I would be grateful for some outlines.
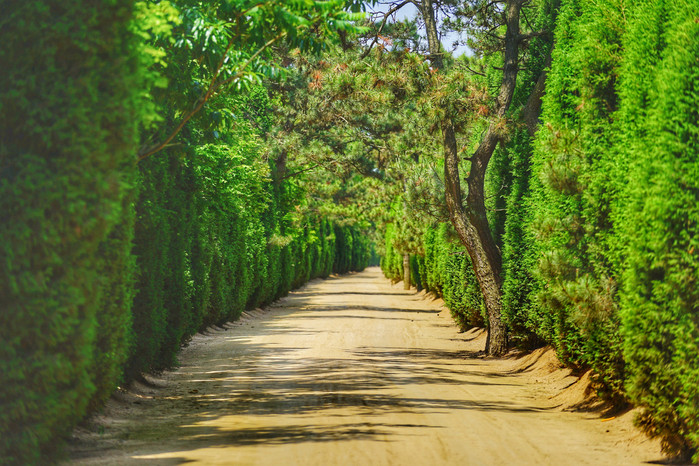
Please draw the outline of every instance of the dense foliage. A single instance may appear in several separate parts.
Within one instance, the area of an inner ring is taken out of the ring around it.
[[[566,364],[592,370],[600,393],[619,402],[630,401],[646,409],[638,422],[651,435],[660,437],[667,452],[687,456],[697,451],[699,404],[696,385],[699,348],[696,239],[698,103],[696,1],[634,2],[570,0],[532,4],[527,19],[552,35],[540,34],[521,52],[520,59],[527,64],[518,77],[507,131],[488,167],[486,189],[489,225],[502,253],[502,303],[510,344],[526,347],[550,344]],[[443,296],[460,326],[478,325],[479,296],[463,245],[459,244],[451,227],[434,224],[444,220],[408,195],[402,197],[403,205],[385,222],[382,265],[388,278],[403,279],[402,255],[411,254],[413,284]],[[502,52],[487,39],[478,41],[480,53],[468,59],[471,83],[497,83]],[[476,120],[459,128],[459,141],[467,151],[486,126]],[[542,111],[535,129],[526,118],[539,84],[544,83]],[[405,171],[416,173],[424,172],[425,154]],[[458,60],[446,66],[446,76],[463,72]],[[436,157],[429,163],[437,173],[442,162]],[[433,191],[441,190],[441,178],[433,179]],[[444,98],[437,87],[431,91],[432,99]],[[461,162],[463,171],[469,173],[469,160]],[[425,181],[416,175],[413,184]]]
[[[699,109],[699,24],[696,17],[696,2],[671,2],[647,5],[642,1],[634,10],[624,42],[625,51],[620,83],[619,140],[614,147],[632,169],[612,210],[623,248],[615,259],[621,258],[620,277],[620,313],[623,352],[627,365],[628,376],[624,382],[630,397],[646,409],[643,421],[650,433],[661,437],[668,451],[686,453],[699,449],[699,298],[698,290],[699,262],[697,258],[699,182]],[[626,178],[617,169],[617,180]]]
[[[647,408],[642,422],[651,434],[661,436],[668,452],[686,454],[696,447],[698,403],[695,384],[687,381],[696,376],[698,339],[695,287],[697,261],[693,258],[692,225],[697,221],[695,180],[697,120],[696,23],[688,3],[640,2],[630,9],[618,2],[564,2],[556,28],[556,44],[544,101],[543,122],[532,158],[532,178],[525,224],[529,234],[527,250],[535,284],[522,299],[531,330],[544,340],[553,344],[564,361],[593,368],[603,389],[610,395],[624,397]]]
[[[109,390],[116,374],[109,358],[117,366],[123,362],[133,271],[130,244],[133,222],[131,206],[134,173],[133,156],[137,141],[138,116],[141,112],[139,61],[129,31],[133,2],[110,1],[99,5],[83,2],[4,2],[1,28],[3,41],[0,57],[4,69],[0,81],[0,256],[0,306],[2,314],[0,360],[0,457],[4,463],[39,463],[42,455],[50,448],[57,433],[68,431],[85,413],[90,399],[100,390]]]
[[[85,415],[100,407],[118,386],[146,372],[176,366],[178,350],[199,330],[237,318],[244,309],[265,305],[312,278],[365,268],[372,252],[365,227],[353,217],[304,210],[308,189],[294,180],[275,178],[269,121],[272,105],[261,82],[264,76],[276,77],[273,56],[262,53],[272,33],[280,42],[318,52],[327,39],[312,24],[324,25],[326,31],[350,29],[340,8],[345,2],[300,2],[293,10],[273,2],[261,2],[247,30],[236,29],[237,37],[225,28],[224,15],[236,14],[230,3],[94,1],[65,2],[47,1],[3,2],[0,95],[0,249],[0,302],[2,321],[0,328],[0,464],[45,464],[58,458],[61,441]],[[175,131],[190,100],[201,94],[207,82],[216,82],[218,92],[205,96],[210,104],[189,116],[188,124]],[[151,155],[154,143],[175,132],[176,136]],[[224,83],[233,91],[223,95]]]
[[[237,318],[242,311],[269,303],[313,278],[359,270],[380,260],[385,275],[442,296],[460,328],[506,326],[506,344],[524,348],[551,345],[567,365],[592,370],[600,395],[643,407],[639,423],[671,453],[694,456],[699,448],[699,210],[699,25],[696,0],[541,0],[388,2],[390,7],[418,4],[417,20],[395,21],[381,14],[363,24],[359,11],[372,1],[78,1],[34,0],[2,3],[0,101],[0,339],[0,464],[41,464],[55,457],[61,438],[88,413],[97,410],[121,383],[177,365],[177,352],[199,330]],[[455,57],[437,42],[437,30],[466,33],[472,53]]]

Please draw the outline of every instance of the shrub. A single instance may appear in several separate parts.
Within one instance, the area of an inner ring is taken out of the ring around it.
[[[643,2],[637,6],[627,42],[629,54],[624,68],[631,74],[621,84],[623,97],[630,100],[624,108],[628,124],[624,148],[636,149],[626,157],[635,162],[632,166],[626,211],[619,214],[622,231],[628,236],[621,310],[624,354],[629,374],[626,387],[631,398],[646,409],[641,422],[651,435],[660,437],[667,452],[689,456],[699,448],[699,287],[697,282],[699,275],[699,128],[696,123],[699,119],[699,26],[696,19],[696,3],[676,1],[667,3]],[[636,75],[644,73],[653,78],[636,80]]]
[[[130,199],[139,110],[140,81],[130,28],[132,1],[66,2],[46,0],[27,2],[6,2],[3,7],[0,91],[0,223],[2,262],[0,266],[0,305],[2,309],[0,368],[3,380],[0,392],[0,458],[7,464],[43,463],[84,413],[90,400],[102,400],[118,380],[126,343],[129,308],[127,303],[131,294],[130,225]],[[102,307],[107,300],[115,304]],[[90,373],[98,365],[99,373]]]

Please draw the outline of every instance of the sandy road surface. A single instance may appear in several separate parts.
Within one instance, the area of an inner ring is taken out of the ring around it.
[[[484,340],[478,331],[459,335],[442,303],[390,285],[375,267],[359,274],[314,281],[264,312],[198,338],[181,354],[182,369],[163,375],[154,387],[143,386],[109,406],[106,417],[96,419],[92,431],[77,435],[71,448],[71,464],[179,464],[187,462],[242,465],[525,465],[613,465],[640,464],[661,458],[654,444],[641,441],[624,427],[600,421],[599,415],[562,412],[532,374],[510,372],[516,361],[487,359],[478,354]]]

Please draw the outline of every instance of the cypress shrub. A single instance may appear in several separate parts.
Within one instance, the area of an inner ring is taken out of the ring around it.
[[[473,271],[472,264],[468,255],[461,246],[451,245],[452,247],[447,249],[446,266],[446,273],[442,287],[444,300],[451,313],[452,317],[463,331],[475,326],[484,326],[484,305],[481,293]]]
[[[127,377],[131,379],[142,373],[156,368],[166,334],[167,313],[166,302],[166,280],[168,273],[171,234],[172,230],[167,209],[167,199],[172,193],[172,179],[168,170],[169,162],[169,154],[159,154],[160,156],[147,158],[139,164],[140,172],[140,194],[136,207],[136,220],[133,252],[137,258],[138,276],[136,287],[137,291],[133,303],[133,345],[127,369]]]
[[[132,172],[131,183],[121,203],[120,221],[100,244],[96,257],[100,262],[100,269],[98,273],[103,291],[97,307],[96,320],[97,328],[92,365],[89,371],[96,391],[88,404],[88,413],[99,409],[123,380],[124,367],[129,355],[131,340],[132,317],[131,310],[135,291],[136,259],[132,254],[132,244],[134,233],[135,215],[134,202],[137,195],[135,184],[135,172],[132,160],[127,160],[123,172]]]
[[[499,171],[503,174],[493,180],[490,195],[495,196],[502,192],[503,202],[493,207],[502,209],[505,214],[504,225],[495,230],[502,233],[501,242],[503,269],[502,304],[503,318],[508,328],[508,340],[518,346],[530,348],[541,345],[543,341],[537,337],[534,324],[529,317],[532,313],[534,291],[540,286],[532,272],[536,264],[535,243],[527,225],[531,222],[532,208],[529,197],[532,174],[531,163],[533,152],[533,138],[529,132],[529,128],[519,127],[514,129],[510,139],[500,149],[508,163]],[[516,116],[526,106],[541,74],[548,65],[547,60],[553,45],[552,34],[533,39],[529,45],[526,68],[519,72],[511,110]],[[553,31],[560,4],[558,0],[539,2],[532,24],[534,29]]]
[[[402,280],[403,269],[402,254],[398,252],[394,244],[394,240],[396,235],[396,227],[392,224],[388,224],[386,227],[386,232],[384,238],[384,253],[381,259],[380,266],[385,276],[395,282]]]
[[[425,253],[424,260],[424,285],[427,290],[434,293],[439,296],[442,296],[442,279],[443,275],[439,273],[440,267],[439,262],[442,257],[440,253],[440,244],[436,240],[438,233],[437,227],[427,226],[423,235],[423,245]]]
[[[347,227],[352,238],[352,252],[350,264],[350,271],[360,271],[366,268],[369,264],[371,256],[371,242],[368,235],[356,224]]]
[[[115,384],[125,349],[125,326],[128,322],[128,305],[99,307],[109,299],[128,301],[131,290],[129,247],[129,200],[138,123],[140,82],[129,26],[133,5],[131,1],[65,2],[47,1],[7,2],[3,5],[0,92],[0,224],[2,259],[0,266],[0,306],[2,310],[0,365],[2,384],[0,391],[0,457],[5,464],[37,464],[47,462],[62,438],[83,415],[90,400],[98,400]],[[97,364],[106,366],[98,375],[89,373]],[[108,262],[113,255],[126,254],[116,263]],[[94,356],[104,351],[110,353],[97,362]]]
[[[267,278],[268,266],[270,259],[268,249],[268,238],[262,216],[256,219],[249,221],[247,227],[246,239],[247,243],[247,263],[249,264],[250,276],[250,290],[247,305],[248,308],[257,308],[263,301],[263,297],[262,293],[264,283]]]
[[[323,262],[323,258],[325,253],[325,249],[328,245],[327,241],[324,237],[324,219],[320,218],[315,218],[311,229],[309,229],[309,243],[311,248],[310,261],[310,274],[309,279],[321,277],[325,274],[325,266]]]
[[[336,247],[336,239],[332,225],[329,219],[324,219],[322,222],[321,235],[321,239],[323,243],[322,253],[320,266],[321,270],[320,276],[324,278],[329,276],[332,272]]]
[[[697,1],[669,1],[665,2],[642,2],[636,7],[634,20],[627,42],[630,53],[624,66],[630,76],[621,82],[622,96],[629,99],[624,117],[631,119],[627,140],[640,139],[628,156],[635,161],[630,178],[627,211],[620,214],[622,230],[628,237],[622,295],[622,329],[624,337],[623,348],[629,374],[626,387],[631,398],[645,408],[641,423],[651,435],[661,437],[665,451],[699,459],[699,357],[699,258],[699,126],[699,25],[696,18]],[[636,73],[653,77],[635,81]],[[632,117],[640,115],[646,117],[639,120]],[[658,56],[658,61],[647,58]]]
[[[411,282],[415,285],[417,291],[421,291],[426,288],[424,282],[425,278],[424,276],[425,272],[425,257],[418,255],[411,255],[410,257],[411,277]]]
[[[424,257],[415,261],[417,266],[413,272],[418,275],[420,286],[444,298],[445,304],[450,310],[452,316],[462,330],[475,326],[484,326],[485,322],[483,317],[484,307],[481,293],[473,271],[471,261],[463,247],[455,238],[456,234],[449,224],[444,223],[434,227],[427,227],[423,235]]]
[[[350,271],[352,267],[353,238],[351,232],[347,227],[343,227],[335,224],[334,229],[336,241],[336,250],[333,268],[333,272],[342,274]]]
[[[592,367],[608,392],[619,392],[624,379],[624,365],[621,351],[617,292],[619,278],[610,260],[610,250],[617,239],[611,226],[611,211],[617,189],[611,175],[614,163],[611,128],[618,101],[615,86],[625,22],[624,6],[616,1],[599,3],[583,0],[564,2],[556,29],[556,45],[543,104],[544,127],[538,132],[532,163],[531,201],[532,213],[528,227],[534,238],[535,278],[539,285],[532,290],[534,306],[528,307],[530,313],[525,322],[534,327],[538,335],[555,346],[560,357],[565,363]]]
[[[317,262],[319,254],[318,249],[318,239],[314,228],[315,222],[308,222],[301,231],[299,236],[292,242],[292,252],[291,256],[292,260],[293,277],[292,286],[294,288],[298,287],[310,280],[315,270],[314,266]]]
[[[192,176],[182,159],[192,155],[179,153],[163,153],[162,157],[167,159],[168,178],[172,181],[168,185],[169,191],[164,193],[165,211],[169,230],[165,232],[168,236],[166,243],[164,278],[163,308],[166,312],[165,316],[163,338],[159,346],[158,354],[153,364],[153,369],[161,369],[171,367],[176,363],[176,356],[184,339],[191,336],[191,326],[194,319],[193,313],[190,253],[194,236],[194,227],[197,215],[194,199],[195,192],[190,185],[189,180]]]
[[[530,163],[532,152],[532,141],[526,130],[518,130],[507,149],[512,161],[512,178],[506,205],[507,216],[503,238],[502,254],[503,258],[502,314],[509,330],[509,340],[517,346],[531,348],[539,345],[542,341],[537,335],[535,322],[530,317],[535,314],[532,296],[539,285],[532,272],[536,263],[534,239],[526,225],[531,221],[532,209],[529,196],[531,172]]]
[[[194,201],[196,205],[195,210],[198,214],[199,221],[194,223],[192,231],[191,246],[189,258],[189,272],[192,285],[191,294],[192,317],[186,335],[192,335],[204,327],[205,310],[209,305],[211,294],[210,272],[212,264],[212,255],[211,246],[207,229],[209,213],[203,208],[204,201],[197,195]],[[246,241],[250,240],[247,234]]]
[[[280,282],[280,286],[276,293],[275,298],[286,296],[292,288],[292,254],[291,245],[287,245],[286,247],[282,248],[281,253]]]

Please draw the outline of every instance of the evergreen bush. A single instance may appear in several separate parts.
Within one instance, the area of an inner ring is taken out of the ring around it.
[[[621,313],[624,357],[628,365],[626,388],[631,399],[646,408],[640,422],[651,435],[661,437],[666,452],[699,458],[699,352],[699,258],[699,126],[699,25],[696,18],[696,2],[641,2],[636,9],[628,40],[629,57],[624,67],[631,75],[621,82],[622,96],[636,106],[635,115],[630,111],[623,116],[630,119],[641,114],[644,119],[631,121],[626,141],[641,139],[629,147],[634,149],[627,157],[634,162],[630,178],[627,211],[619,214],[623,231],[628,237],[624,266],[624,284],[621,295]],[[637,81],[635,75],[644,72],[653,77]],[[658,56],[656,63],[646,57]],[[647,86],[638,93],[638,84]]]
[[[3,3],[0,91],[0,252],[0,306],[2,310],[0,361],[1,386],[0,393],[0,457],[5,464],[39,464],[54,455],[60,438],[66,436],[85,413],[90,400],[102,400],[119,379],[126,343],[132,268],[129,253],[133,170],[141,92],[138,62],[130,29],[132,1],[77,2],[31,1]]]

